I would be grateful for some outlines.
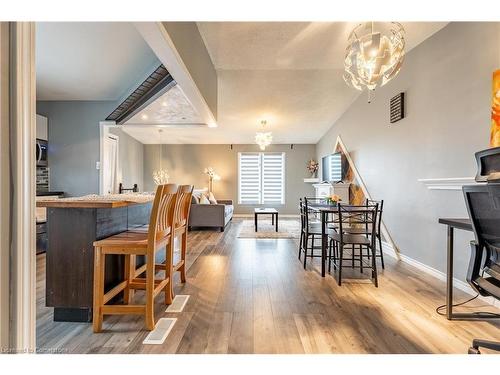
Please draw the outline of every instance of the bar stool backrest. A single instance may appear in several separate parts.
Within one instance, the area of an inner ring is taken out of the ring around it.
[[[302,207],[303,213],[303,222],[304,228],[309,228],[310,222],[309,213],[310,215],[310,205],[311,201],[313,203],[317,201],[317,199],[315,198],[310,198],[304,197],[304,203]]]
[[[355,205],[337,203],[337,207],[339,234],[341,238],[341,242],[343,242],[344,231],[343,227],[350,227],[358,225],[363,225],[375,233],[377,221],[378,204],[376,202],[375,204]],[[372,246],[375,246],[375,236],[371,236]]]
[[[175,209],[174,220],[176,228],[181,228],[187,226],[191,204],[192,194],[194,186],[192,185],[182,185],[178,187],[177,195],[177,204]]]
[[[300,212],[301,228],[303,231],[305,228],[305,217],[304,206],[303,199],[301,198],[299,198],[299,208]]]
[[[163,185],[158,185],[156,191],[150,218],[148,237],[148,251],[153,251],[156,249],[156,245],[169,235],[172,231],[174,213],[174,209],[176,205],[178,185],[174,184],[167,184]]]
[[[366,205],[371,205],[378,204],[378,210],[376,222],[376,226],[377,234],[380,234],[381,228],[382,217],[384,200],[376,200],[366,199]]]

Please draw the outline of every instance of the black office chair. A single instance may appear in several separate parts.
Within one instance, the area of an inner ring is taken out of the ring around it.
[[[467,275],[467,281],[473,289],[483,296],[491,296],[500,300],[500,183],[497,182],[484,185],[478,185],[464,186],[463,191],[469,216],[471,220],[475,236],[475,240],[471,242],[471,253]],[[469,353],[480,354],[480,347],[500,351],[500,342],[493,342],[485,340],[474,339],[472,345],[469,349]]]

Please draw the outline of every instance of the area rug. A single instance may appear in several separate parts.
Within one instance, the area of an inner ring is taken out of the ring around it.
[[[287,238],[292,239],[300,237],[300,222],[295,219],[279,219],[278,232],[275,231],[275,226],[271,224],[271,220],[269,219],[259,218],[258,225],[258,232],[255,233],[254,220],[245,220],[242,222],[240,231],[237,237],[240,238],[254,238],[263,239],[267,238],[272,239]]]

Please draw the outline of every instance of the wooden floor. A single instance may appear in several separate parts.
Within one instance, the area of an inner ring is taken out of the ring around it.
[[[183,313],[164,313],[163,297],[157,298],[156,317],[175,317],[179,319],[163,345],[142,345],[143,341],[148,332],[143,329],[143,318],[136,316],[117,316],[105,317],[102,334],[93,334],[91,324],[52,322],[52,309],[45,307],[44,292],[45,256],[39,256],[37,260],[37,344],[39,352],[60,353],[465,353],[473,337],[500,340],[500,322],[450,322],[435,313],[436,306],[444,303],[445,289],[444,283],[416,269],[387,257],[385,271],[379,273],[379,289],[369,282],[368,276],[345,282],[339,288],[333,276],[320,277],[317,264],[304,271],[297,257],[297,241],[290,239],[238,239],[237,235],[242,222],[235,219],[223,233],[212,231],[196,231],[189,234],[189,266],[187,284],[176,283],[176,293],[191,295]],[[470,306],[481,306],[481,310],[496,311],[491,307],[475,301]],[[456,291],[457,300],[464,300],[469,295]]]

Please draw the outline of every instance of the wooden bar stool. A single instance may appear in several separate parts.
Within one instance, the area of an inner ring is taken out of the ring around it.
[[[177,196],[177,200],[173,219],[174,233],[172,239],[180,235],[181,239],[180,244],[180,260],[175,264],[173,264],[174,258],[172,245],[172,252],[171,257],[172,261],[169,266],[168,261],[162,266],[167,267],[171,267],[170,273],[173,279],[175,272],[180,272],[181,283],[186,283],[186,264],[187,238],[188,230],[187,228],[191,203],[192,194],[194,186],[190,185],[182,185],[178,187]],[[174,297],[173,282],[169,284],[172,298]]]
[[[140,314],[145,315],[146,327],[149,331],[155,328],[154,311],[154,299],[163,289],[166,304],[172,304],[172,272],[171,274],[172,264],[174,230],[173,221],[177,203],[177,184],[158,185],[156,192],[151,213],[148,231],[131,230],[94,242],[94,279],[93,302],[93,332],[101,332],[103,315],[122,314]],[[105,258],[107,254],[125,255],[125,280],[106,292],[104,283],[105,277]],[[146,293],[146,304],[131,304],[134,289],[143,289]],[[106,305],[110,300],[122,291],[124,291],[124,305]],[[166,264],[155,264],[155,254],[165,247]],[[136,255],[145,256],[146,264],[136,269]],[[155,275],[157,270],[165,270],[164,278],[156,279]],[[145,278],[138,276],[146,272]]]

